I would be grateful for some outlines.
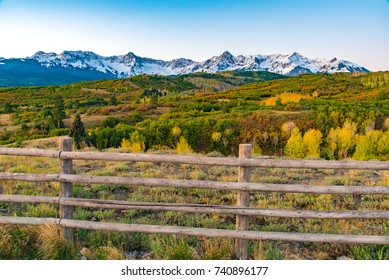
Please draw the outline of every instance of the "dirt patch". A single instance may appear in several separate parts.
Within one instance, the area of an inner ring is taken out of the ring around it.
[[[0,114],[0,125],[3,126],[11,126],[12,124],[11,114]]]

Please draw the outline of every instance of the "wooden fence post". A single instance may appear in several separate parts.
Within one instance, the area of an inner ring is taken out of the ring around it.
[[[73,174],[73,164],[71,159],[60,159],[60,174]],[[73,192],[72,183],[64,182],[60,182],[60,197],[73,197]],[[72,138],[68,137],[63,137],[59,139],[59,151],[72,151]],[[73,219],[73,206],[66,206],[60,205],[60,219]],[[73,228],[65,227],[64,226],[63,231],[64,238],[73,243],[74,241],[74,237]]]
[[[236,239],[235,244],[235,250],[236,258],[242,260],[246,260],[247,258],[248,240],[242,239]],[[248,207],[250,202],[250,191],[238,191],[237,196],[237,206]],[[247,167],[239,166],[238,169],[238,182],[250,182],[250,172],[251,168]],[[252,144],[239,144],[239,158],[252,158]],[[238,215],[236,217],[236,230],[248,230],[249,226],[248,221],[248,216]]]

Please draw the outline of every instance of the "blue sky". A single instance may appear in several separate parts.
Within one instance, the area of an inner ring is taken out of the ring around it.
[[[88,50],[103,55],[115,55],[133,52],[137,55],[168,60],[174,58],[185,57],[200,61],[228,50],[234,55],[288,53],[296,51],[310,58],[340,58],[353,61],[373,71],[389,70],[389,0],[330,0],[326,1],[306,0],[198,0],[194,1],[186,0],[160,1],[154,0],[69,0],[65,1],[49,0],[0,0],[0,57],[24,57],[29,56],[40,50],[59,53],[65,50]]]

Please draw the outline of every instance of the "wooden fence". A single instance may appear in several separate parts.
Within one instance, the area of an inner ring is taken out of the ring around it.
[[[0,172],[0,180],[6,180],[36,182],[60,182],[61,194],[57,197],[14,195],[0,194],[0,202],[21,203],[40,203],[57,204],[60,208],[59,218],[41,218],[0,216],[0,223],[30,225],[57,224],[62,227],[65,238],[73,242],[73,228],[130,232],[176,234],[211,237],[227,237],[236,239],[235,248],[237,259],[247,259],[248,240],[274,240],[308,242],[326,242],[376,244],[389,244],[389,236],[302,233],[249,231],[248,216],[257,216],[297,218],[342,219],[389,219],[389,211],[348,210],[342,211],[293,210],[271,209],[262,209],[249,207],[250,192],[272,192],[326,194],[369,194],[382,195],[389,194],[389,186],[372,187],[362,186],[321,186],[289,184],[250,183],[250,170],[255,167],[280,168],[349,169],[376,170],[389,170],[389,162],[377,161],[340,161],[306,160],[256,159],[251,158],[252,148],[250,144],[240,144],[239,149],[239,158],[233,158],[144,154],[132,154],[97,152],[72,152],[72,138],[65,137],[60,139],[59,150],[0,148],[0,155],[58,158],[60,162],[60,169],[58,174],[33,174]],[[238,167],[238,182],[225,182],[213,181],[103,176],[73,175],[72,160],[123,161],[227,166]],[[194,188],[237,191],[237,206],[188,204],[133,202],[127,201],[73,198],[72,183],[124,185],[157,187]],[[73,210],[75,206],[106,209],[173,211],[192,213],[227,214],[236,215],[236,230],[133,224],[82,221],[73,219]]]

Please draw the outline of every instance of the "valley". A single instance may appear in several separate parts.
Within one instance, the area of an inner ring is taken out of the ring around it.
[[[350,160],[389,160],[389,72],[363,73],[307,74],[291,77],[260,71],[227,71],[218,73],[197,73],[172,77],[153,75],[141,75],[128,78],[90,81],[58,86],[0,88],[0,146],[11,147],[57,149],[58,136],[73,135],[74,150],[183,155],[238,156],[237,146],[242,143],[252,143],[254,157],[263,157]],[[106,231],[89,231],[81,229],[74,231],[77,241],[73,246],[60,239],[58,227],[21,227],[8,225],[0,227],[0,259],[75,259],[83,257],[90,259],[232,259],[234,254],[233,239],[228,239],[146,234],[141,233],[129,234]],[[131,201],[236,205],[236,192],[194,189],[156,188],[137,186],[112,186],[104,184],[74,184],[74,196],[80,198],[117,199]],[[136,163],[75,161],[74,172],[78,174],[195,180],[236,181],[237,168],[145,163]],[[249,244],[249,259],[388,259],[388,246],[372,245],[349,245],[318,243],[270,241],[254,241]],[[292,194],[262,192],[254,195],[249,206],[263,208],[325,210],[388,210],[388,196],[362,195]],[[388,186],[388,171],[339,170],[259,168],[252,172],[252,182],[358,186]],[[173,225],[225,229],[234,228],[235,216],[229,215],[187,214],[168,211],[161,212],[134,210],[123,211],[76,208],[75,219],[90,221],[136,223],[155,225]],[[337,220],[251,217],[251,230],[321,233],[388,235],[388,222],[380,220]],[[57,172],[58,163],[55,159],[29,158],[19,161],[14,156],[0,156],[1,172],[38,173]],[[0,189],[1,194],[47,195],[56,196],[59,190],[59,183],[3,182]],[[8,216],[57,217],[58,205],[45,205],[0,203],[0,210]]]

